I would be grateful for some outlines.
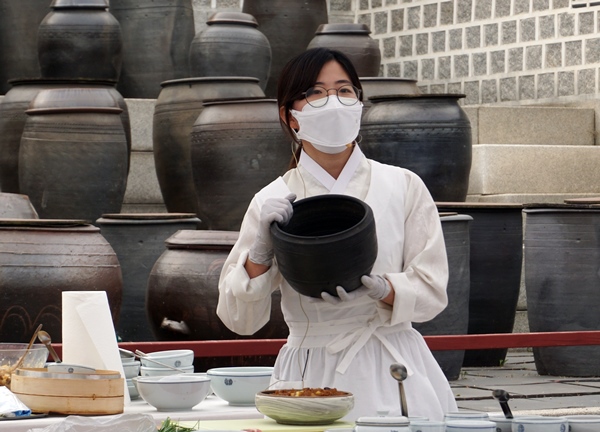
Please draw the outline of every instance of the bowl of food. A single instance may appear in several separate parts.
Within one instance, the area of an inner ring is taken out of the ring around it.
[[[304,388],[302,389],[290,389],[268,390],[258,392],[255,396],[255,404],[258,411],[280,424],[299,425],[323,425],[330,424],[346,415],[354,406],[354,397],[351,393],[338,390],[334,388]]]
[[[206,373],[207,377],[210,378],[213,391],[217,396],[226,401],[231,405],[242,406],[255,405],[255,394],[268,388],[274,367],[246,366],[244,367],[224,367],[208,369]]]
[[[151,405],[159,411],[178,411],[189,410],[203,401],[211,393],[211,382],[208,377],[198,374],[181,374],[179,375],[148,377],[137,377],[132,379],[140,395],[147,403]]]
[[[48,351],[44,344],[33,344],[28,352],[27,351],[28,343],[0,343],[0,386],[10,386],[10,375],[15,368],[22,357],[27,352],[23,362],[20,367],[33,368],[43,368],[48,358]]]

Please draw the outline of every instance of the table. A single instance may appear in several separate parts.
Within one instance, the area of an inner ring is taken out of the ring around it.
[[[167,418],[176,421],[214,420],[229,419],[260,419],[264,417],[254,406],[231,406],[226,402],[214,395],[210,395],[204,401],[197,405],[191,410],[186,411],[166,412],[160,412],[141,399],[133,400],[129,405],[125,407],[124,413],[131,413],[150,414],[155,420],[158,425]],[[51,415],[51,416],[33,419],[11,420],[4,420],[0,421],[0,432],[26,432],[32,428],[40,429],[63,421],[68,416],[62,415]]]

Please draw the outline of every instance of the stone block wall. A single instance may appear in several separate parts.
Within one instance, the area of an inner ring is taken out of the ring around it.
[[[600,59],[600,38],[596,32],[600,27],[598,11],[600,7],[583,3],[572,4],[567,0],[359,0],[356,21],[369,25],[373,32],[371,36],[379,41],[383,58],[382,75],[417,79],[423,91],[431,93],[466,93],[465,105],[489,104],[502,102],[541,101],[565,97],[594,95],[599,92],[598,82]]]

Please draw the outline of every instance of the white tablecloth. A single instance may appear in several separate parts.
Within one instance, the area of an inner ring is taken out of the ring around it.
[[[141,399],[131,401],[130,405],[125,407],[125,413],[140,413],[152,415],[156,421],[157,425],[167,418],[177,421],[214,420],[227,419],[262,418],[264,417],[254,406],[244,407],[229,406],[229,404],[216,396],[211,395],[191,410],[186,411],[166,412],[158,411]],[[51,416],[34,419],[8,420],[0,420],[0,432],[26,432],[30,429],[36,428],[43,428],[49,425],[63,421],[67,416]]]

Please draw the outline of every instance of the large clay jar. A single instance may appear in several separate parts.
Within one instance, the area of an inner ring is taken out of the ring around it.
[[[367,157],[384,163],[409,169],[421,177],[435,200],[458,202],[465,201],[467,195],[472,156],[471,125],[468,117],[457,101],[465,95],[457,94],[424,94],[420,95],[394,95],[371,98],[373,105],[364,115],[360,133],[362,137],[361,148]]]
[[[71,80],[63,79],[36,79],[23,79],[10,81],[11,88],[0,102],[0,134],[3,138],[0,142],[0,190],[12,193],[20,193],[19,183],[18,162],[20,143],[27,116],[26,112],[31,102],[40,90],[70,88],[87,88],[108,90],[122,110],[120,115],[127,139],[128,158],[131,150],[131,131],[129,114],[127,105],[123,97],[116,89],[116,81],[102,81],[78,79]]]
[[[587,331],[600,331],[600,289],[600,275],[598,271],[600,260],[600,206],[548,204],[544,205],[525,205],[524,266],[529,326],[532,332]],[[543,347],[533,349],[536,368],[540,375],[583,377],[588,376],[600,376],[600,345],[587,346]]]
[[[250,336],[240,336],[229,330],[221,321],[216,314],[218,299],[218,282],[223,265],[238,236],[238,232],[201,230],[193,231],[183,230],[176,233],[166,241],[166,248],[153,267],[148,281],[147,304],[148,315],[153,332],[157,340],[168,341],[197,340],[224,340],[264,338],[269,339],[287,338],[288,329],[283,319],[280,304],[280,291],[272,293],[271,317],[268,323],[256,333]],[[211,367],[220,366],[261,365],[273,364],[275,356],[246,356],[242,357],[220,357],[196,358],[195,363],[196,370],[204,371]]]
[[[37,31],[40,24],[49,11],[50,0],[28,0],[26,1],[0,1],[0,40],[3,44],[0,48],[0,94],[4,94],[11,88],[7,80],[26,77],[35,77],[41,75],[37,55]]]
[[[392,77],[360,77],[360,82],[362,87],[363,103],[363,115],[373,105],[369,99],[369,98],[374,97],[394,95],[419,95],[421,92],[417,84],[417,80]]]
[[[126,137],[120,116],[121,110],[109,91],[101,89],[83,88],[41,90],[31,103],[21,141],[19,153],[19,183],[21,191],[28,196],[41,217],[62,219],[73,218],[95,221],[104,213],[120,211],[126,187],[128,153]]]
[[[239,230],[246,210],[255,193],[286,171],[291,157],[290,141],[281,129],[277,101],[273,99],[258,98],[254,99],[241,99],[206,102],[202,111],[193,126],[191,138],[191,157],[194,183],[198,202],[198,214],[205,228],[212,230]]]
[[[160,85],[163,81],[188,77],[188,57],[190,44],[195,35],[193,11],[191,0],[110,0],[110,10],[120,23],[123,37],[123,62],[121,76],[117,89],[127,98],[145,98],[156,99],[161,89]]]
[[[521,283],[523,247],[522,211],[523,205],[508,203],[477,203],[473,202],[453,203],[437,203],[439,211],[453,211],[471,216],[473,220],[470,225],[470,285],[468,334],[487,334],[512,333],[514,324]],[[493,367],[502,365],[507,355],[507,348],[501,349],[469,350],[465,352],[463,367]]]
[[[271,67],[265,92],[268,97],[276,97],[277,82],[281,72],[286,63],[294,57],[304,51],[312,38],[319,25],[328,23],[327,4],[326,0],[304,0],[300,1],[278,0],[243,0],[242,12],[247,13],[255,17],[261,31],[268,39],[271,47],[272,55]]]
[[[53,0],[50,6],[51,10],[40,24],[38,31],[38,55],[42,77],[53,78],[79,78],[113,80],[118,80],[121,71],[122,55],[122,44],[121,31],[118,21],[108,10],[108,0]]]
[[[360,77],[376,77],[380,74],[381,60],[381,53],[378,42],[369,36],[371,32],[369,28],[366,24],[354,23],[330,23],[319,26],[313,38],[308,44],[307,49],[316,48],[328,48],[340,51],[350,58]]]
[[[469,316],[470,264],[470,253],[469,226],[473,219],[471,216],[458,214],[440,216],[448,259],[449,273],[449,278],[447,286],[448,306],[441,313],[431,320],[423,323],[413,323],[413,327],[423,335],[462,335],[467,333]],[[464,358],[465,350],[450,350],[446,351],[435,351],[433,354],[448,380],[455,380],[459,378]]]
[[[110,245],[102,236],[98,228],[79,220],[7,219],[0,219],[0,287],[2,294],[0,305],[0,339],[4,342],[17,342],[29,339],[40,323],[51,336],[53,341],[62,342],[62,291],[106,291],[114,324],[118,319],[121,304],[122,286],[121,271],[117,257]]]
[[[96,221],[101,230],[102,235],[108,240],[116,253],[122,270],[123,284],[123,298],[121,310],[121,316],[117,330],[118,337],[124,341],[149,341],[154,340],[146,313],[145,301],[148,278],[153,265],[164,250],[165,240],[179,230],[193,230],[198,226],[199,220],[194,214],[171,213],[163,213],[157,214],[141,213],[139,214],[106,214]]]
[[[190,153],[190,137],[193,125],[202,110],[204,99],[252,97],[264,96],[257,78],[245,77],[203,77],[167,81],[160,84],[162,88],[155,105],[153,121],[153,152],[158,180],[166,208],[168,212],[197,213],[196,195],[193,180]]]
[[[21,219],[35,219],[39,218],[37,212],[26,195],[0,192],[0,219],[10,218]]]
[[[207,77],[230,76],[257,77],[260,81],[260,87],[264,90],[267,84],[271,62],[271,48],[266,36],[257,29],[258,23],[252,15],[236,12],[217,12],[208,19],[206,29],[196,34],[190,46],[189,57],[190,77]]]

